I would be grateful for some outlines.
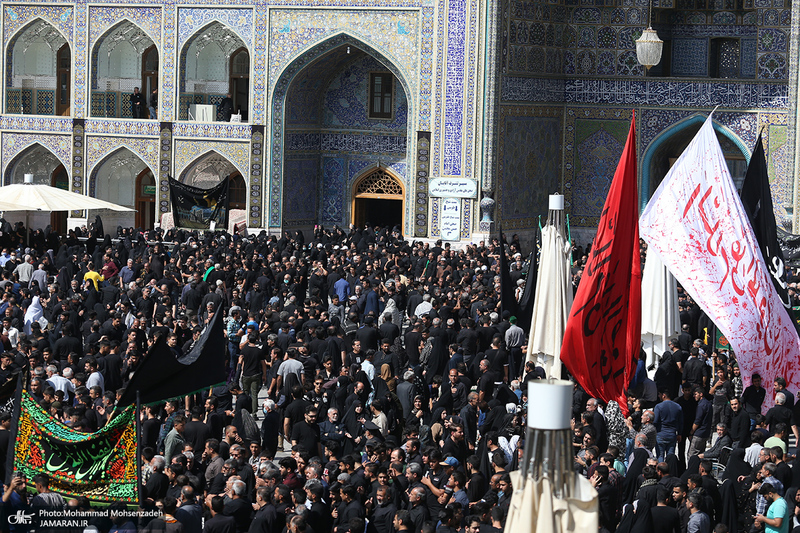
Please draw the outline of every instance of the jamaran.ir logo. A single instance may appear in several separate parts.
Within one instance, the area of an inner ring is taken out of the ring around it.
[[[19,510],[13,515],[8,516],[8,523],[12,525],[32,525],[34,513],[27,513],[23,510]]]

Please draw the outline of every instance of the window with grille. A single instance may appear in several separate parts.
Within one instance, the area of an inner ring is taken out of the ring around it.
[[[246,186],[243,178],[239,173],[231,179],[229,190],[230,199],[229,202],[230,209],[246,209]]]
[[[152,46],[146,54],[145,63],[145,71],[153,72],[157,71],[159,66],[159,62],[158,51],[155,46]]]
[[[403,189],[399,182],[392,176],[381,170],[377,170],[363,179],[359,183],[356,190],[356,196],[369,195],[380,195],[403,196]]]
[[[235,54],[232,63],[231,75],[234,76],[245,77],[249,77],[249,54],[243,50]]]
[[[740,78],[740,39],[736,38],[716,38],[711,40],[711,55],[712,59],[711,70],[711,77],[716,78]]]
[[[370,73],[370,93],[369,118],[392,118],[393,82],[393,75],[390,73]]]

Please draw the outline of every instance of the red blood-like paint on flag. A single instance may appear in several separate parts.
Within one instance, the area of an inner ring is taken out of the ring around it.
[[[642,276],[639,243],[638,216],[638,200],[635,119],[635,114],[631,121],[628,138],[617,168],[600,218],[598,230],[569,316],[561,352],[561,360],[587,393],[606,402],[613,400],[619,403],[623,413],[627,414],[626,390],[635,370],[641,343],[641,282]]]

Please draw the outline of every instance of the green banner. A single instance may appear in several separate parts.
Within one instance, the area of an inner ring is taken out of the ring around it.
[[[715,349],[728,350],[732,349],[728,340],[718,328],[716,328],[716,332]]]
[[[96,502],[138,502],[137,479],[135,408],[131,406],[107,423],[105,427],[92,434],[76,431],[63,424],[45,412],[27,392],[22,390],[14,451],[14,470],[25,474],[29,480],[38,473],[45,473],[51,477],[50,489],[67,496],[85,496]]]

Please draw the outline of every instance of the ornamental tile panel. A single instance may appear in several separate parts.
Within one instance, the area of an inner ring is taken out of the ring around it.
[[[72,150],[71,143],[71,137],[67,135],[35,134],[21,134],[4,132],[2,135],[2,152],[3,174],[5,174],[6,167],[14,158],[26,149],[35,144],[40,144],[52,152],[66,168],[70,168]]]
[[[412,74],[418,70],[418,52],[419,12],[402,11],[287,10],[275,9],[270,12],[269,67],[269,87],[274,88],[280,75],[287,66],[316,44],[323,41],[328,37],[340,34],[347,34],[377,49],[403,72],[403,78],[414,87],[416,83],[416,77]]]
[[[69,5],[44,5],[33,3],[29,5],[5,5],[3,11],[3,30],[4,42],[6,42],[20,30],[31,22],[39,18],[49,23],[58,29],[72,47],[74,40],[73,17],[73,7]]]
[[[106,157],[123,148],[126,148],[139,157],[150,169],[157,176],[159,165],[159,142],[157,138],[110,137],[90,136],[86,136],[86,165],[87,171],[91,174],[97,164],[101,162]]]
[[[91,23],[89,27],[89,47],[93,48],[97,40],[109,30],[120,22],[126,20],[134,24],[144,31],[156,45],[159,50],[161,49],[162,8],[158,7],[123,7],[89,6],[89,19]]]
[[[220,8],[178,7],[178,34],[177,47],[180,51],[189,38],[193,36],[196,32],[214,21],[222,23],[238,35],[249,48],[253,41],[253,8],[234,8],[228,9]]]
[[[176,140],[174,152],[174,176],[180,176],[187,167],[196,160],[210,152],[215,151],[228,159],[237,169],[244,176],[249,175],[248,167],[249,167],[250,146],[249,142],[195,141],[197,140]]]

